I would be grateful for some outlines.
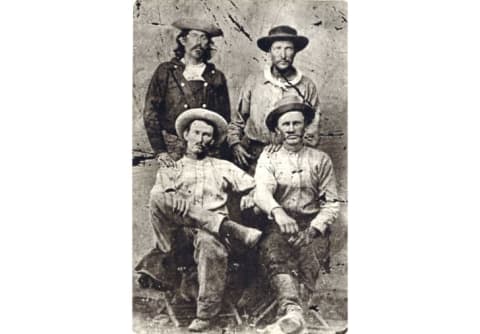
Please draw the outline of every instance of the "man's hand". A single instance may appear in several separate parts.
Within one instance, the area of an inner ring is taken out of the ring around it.
[[[272,215],[275,221],[280,228],[281,232],[285,234],[294,234],[298,232],[298,226],[295,220],[286,213],[281,207],[277,207],[272,210]]]
[[[183,217],[185,217],[189,209],[189,202],[184,199],[174,197],[173,202],[173,210],[174,214],[180,215]]]
[[[295,248],[300,248],[308,245],[318,236],[320,232],[315,229],[316,228],[310,227],[300,232],[295,236],[293,236],[288,239],[288,242]]]
[[[236,144],[232,146],[235,162],[241,167],[248,167],[249,165],[248,159],[253,159],[253,156],[249,154],[243,146],[239,143]]]
[[[282,144],[269,144],[263,149],[269,154],[271,154],[276,152],[281,148]]]
[[[157,155],[157,161],[160,165],[160,167],[176,167],[176,163],[167,152],[162,152]]]
[[[318,233],[318,235],[320,235],[324,237],[326,234],[330,224],[326,222],[318,222],[314,219],[311,223],[311,228],[314,228]],[[314,226],[316,227],[313,227]]]
[[[283,138],[279,135],[275,133],[272,133],[271,136],[271,144],[267,145],[263,150],[270,154],[277,152],[281,147],[283,142]]]

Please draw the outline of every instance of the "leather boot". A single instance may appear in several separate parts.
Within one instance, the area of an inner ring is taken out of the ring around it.
[[[220,227],[220,236],[222,237],[231,238],[239,242],[248,248],[252,248],[257,245],[259,241],[262,234],[260,230],[253,228],[247,227],[230,220],[224,220]]]

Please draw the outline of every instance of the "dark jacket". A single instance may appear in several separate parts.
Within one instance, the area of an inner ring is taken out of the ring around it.
[[[196,81],[196,85],[186,80],[183,76],[185,65],[174,57],[171,61],[162,63],[158,67],[153,75],[147,91],[144,112],[144,121],[147,134],[152,148],[156,154],[167,151],[164,139],[162,135],[162,130],[175,135],[175,121],[178,115],[186,109],[202,107],[216,112],[223,116],[228,123],[230,120],[230,105],[226,79],[223,73],[215,68],[215,64],[207,63],[202,76],[206,82],[202,84]]]

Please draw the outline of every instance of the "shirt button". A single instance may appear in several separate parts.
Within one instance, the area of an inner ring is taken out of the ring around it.
[[[188,104],[184,104],[184,108],[188,108]]]
[[[174,65],[175,70],[178,66],[176,65]]]
[[[207,87],[208,85],[208,83],[206,81],[204,84],[204,87]]]
[[[184,87],[185,85],[185,83],[183,82],[181,82],[181,86]]]
[[[214,74],[215,72],[215,70],[212,70],[211,73]]]
[[[202,104],[202,108],[206,108],[206,104]]]

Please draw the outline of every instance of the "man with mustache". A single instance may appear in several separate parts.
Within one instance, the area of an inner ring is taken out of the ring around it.
[[[257,40],[257,45],[261,50],[269,53],[271,61],[271,66],[266,67],[262,73],[256,73],[249,76],[242,89],[237,108],[232,111],[231,121],[229,125],[228,142],[233,151],[234,158],[236,163],[253,175],[255,168],[256,161],[265,146],[273,142],[278,143],[266,127],[264,123],[266,113],[271,110],[274,104],[284,96],[291,95],[300,96],[304,101],[312,106],[316,113],[314,121],[307,130],[306,143],[314,148],[318,144],[319,132],[318,128],[320,113],[318,93],[315,85],[312,80],[300,72],[293,64],[296,54],[307,46],[309,40],[305,37],[297,35],[297,31],[293,28],[288,26],[277,26],[270,30],[268,35]]]
[[[314,120],[315,110],[296,96],[284,96],[266,116],[265,125],[273,133],[282,138],[282,144],[279,150],[275,152],[264,151],[260,156],[255,171],[256,188],[254,198],[255,204],[269,217],[264,226],[264,235],[259,245],[259,262],[275,293],[278,304],[278,312],[281,317],[270,327],[271,333],[301,333],[305,326],[300,299],[292,272],[297,272],[309,292],[313,292],[320,268],[315,249],[328,247],[329,226],[337,218],[339,207],[334,171],[330,157],[322,151],[306,146],[304,142],[305,128]]]
[[[208,108],[218,113],[228,121],[230,117],[230,104],[226,79],[223,73],[217,69],[214,64],[208,62],[212,56],[213,45],[212,38],[223,35],[221,30],[212,24],[196,19],[180,19],[171,24],[182,31],[176,36],[177,46],[174,51],[175,57],[170,60],[159,65],[153,75],[146,95],[144,113],[144,123],[151,146],[160,164],[164,166],[173,166],[175,161],[183,155],[185,148],[182,141],[175,134],[174,122],[178,115],[187,109],[196,108]],[[224,146],[222,154],[227,151]],[[220,151],[214,154],[219,155]]]
[[[223,117],[212,111],[201,108],[194,108],[186,111],[179,115],[175,124],[177,135],[186,142],[186,151],[183,157],[177,161],[174,167],[160,168],[157,174],[157,180],[150,194],[150,218],[157,240],[156,250],[148,254],[136,267],[137,272],[151,276],[165,286],[178,287],[179,277],[175,277],[176,269],[193,245],[193,255],[197,268],[198,281],[197,318],[189,325],[189,330],[197,332],[208,329],[220,311],[226,283],[228,257],[232,250],[238,250],[244,248],[253,248],[258,242],[262,233],[257,229],[246,227],[230,220],[227,206],[227,202],[231,193],[246,194],[254,188],[254,179],[231,162],[208,156],[209,150],[223,143],[226,137],[227,123]]]

